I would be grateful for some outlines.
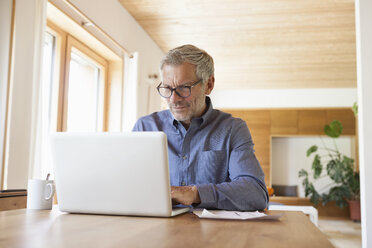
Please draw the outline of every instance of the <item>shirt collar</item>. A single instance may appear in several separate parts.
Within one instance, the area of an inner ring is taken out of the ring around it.
[[[200,117],[194,118],[195,120],[199,120],[200,124],[205,123],[211,118],[213,111],[213,106],[211,100],[209,96],[206,96],[206,100],[207,111]],[[176,120],[170,110],[168,110],[169,116],[172,123],[176,128],[180,122]]]
[[[213,107],[210,97],[206,96],[206,101],[207,111],[200,117],[198,117],[202,119],[202,123],[205,123],[206,122],[211,118],[213,110]]]

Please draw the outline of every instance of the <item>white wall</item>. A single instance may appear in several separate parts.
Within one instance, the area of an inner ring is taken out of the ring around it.
[[[314,155],[314,154],[309,157],[306,156],[307,149],[316,144],[319,148],[324,147],[323,142],[329,148],[334,149],[335,147],[331,138],[324,136],[315,136],[311,137],[308,136],[304,137],[272,137],[272,185],[298,185],[298,197],[305,197],[304,189],[302,183],[303,178],[298,178],[298,172],[302,169],[306,169],[310,174]],[[342,154],[355,159],[355,146],[353,140],[354,138],[350,136],[344,136],[336,139],[337,148]],[[312,175],[309,180],[314,183],[314,187],[321,193],[328,192],[330,187],[325,187],[333,181],[328,177],[321,178],[314,182]],[[318,154],[322,156],[328,153],[324,150],[319,149]],[[326,164],[323,162],[327,160],[322,160],[324,169],[322,175],[326,175]]]
[[[1,167],[3,159],[3,149],[5,133],[5,119],[6,111],[7,93],[9,58],[10,41],[11,29],[12,1],[13,0],[2,0],[0,3],[0,65],[0,185],[2,185],[2,171]]]
[[[356,28],[357,60],[358,97],[359,109],[359,147],[361,182],[361,200],[362,222],[362,243],[364,248],[372,247],[372,195],[369,191],[372,187],[372,118],[372,45],[372,17],[371,13],[372,7],[372,0],[356,0],[356,4],[355,8],[356,14]]]
[[[43,22],[42,18],[46,0],[16,0],[15,23],[14,44],[9,103],[9,112],[7,144],[7,154],[4,183],[7,188],[26,188],[30,162],[33,156],[31,140],[33,139],[31,130],[34,126],[36,117],[32,114],[36,106],[33,103],[33,99],[38,99],[39,76],[40,72],[41,54],[43,30]]]
[[[97,24],[101,28],[124,47],[131,52],[136,52],[136,63],[138,66],[138,75],[131,77],[138,80],[138,82],[133,81],[129,83],[137,83],[136,87],[129,87],[130,89],[136,88],[137,92],[137,111],[135,106],[131,106],[133,113],[124,113],[129,119],[129,123],[124,123],[125,130],[134,125],[133,120],[139,117],[159,109],[160,105],[160,99],[157,95],[156,90],[149,90],[149,85],[154,83],[147,78],[149,74],[158,73],[160,61],[164,54],[156,44],[128,12],[117,0],[72,0],[71,2]]]
[[[303,108],[312,107],[351,107],[357,100],[357,89],[353,88],[338,88],[336,89],[262,89],[240,90],[216,90],[212,92],[211,96],[214,107],[223,109],[256,108],[291,108],[295,107],[298,108],[305,107]],[[216,79],[216,84],[218,84],[218,79]]]

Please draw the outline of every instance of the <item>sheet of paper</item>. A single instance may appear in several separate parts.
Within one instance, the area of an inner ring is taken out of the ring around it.
[[[192,212],[200,218],[219,219],[230,219],[239,220],[260,219],[268,219],[273,220],[278,219],[284,214],[271,215],[267,215],[263,213],[257,212],[259,211],[253,212],[242,212],[236,211],[214,210],[210,210],[205,209],[201,210],[195,210]]]

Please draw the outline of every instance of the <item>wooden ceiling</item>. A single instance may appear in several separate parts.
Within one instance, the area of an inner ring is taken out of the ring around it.
[[[119,0],[122,4],[152,38],[164,52],[179,45],[192,44],[204,49],[214,57],[216,83],[215,88],[219,89],[312,88],[356,88],[356,57],[354,0],[217,0]]]

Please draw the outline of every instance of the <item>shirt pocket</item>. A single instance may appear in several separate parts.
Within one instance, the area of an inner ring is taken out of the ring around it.
[[[196,183],[198,184],[215,183],[213,184],[221,183],[226,181],[228,177],[228,166],[227,162],[228,160],[226,150],[212,150],[208,151],[201,151],[199,157],[198,161],[198,165],[195,172],[196,179]]]

